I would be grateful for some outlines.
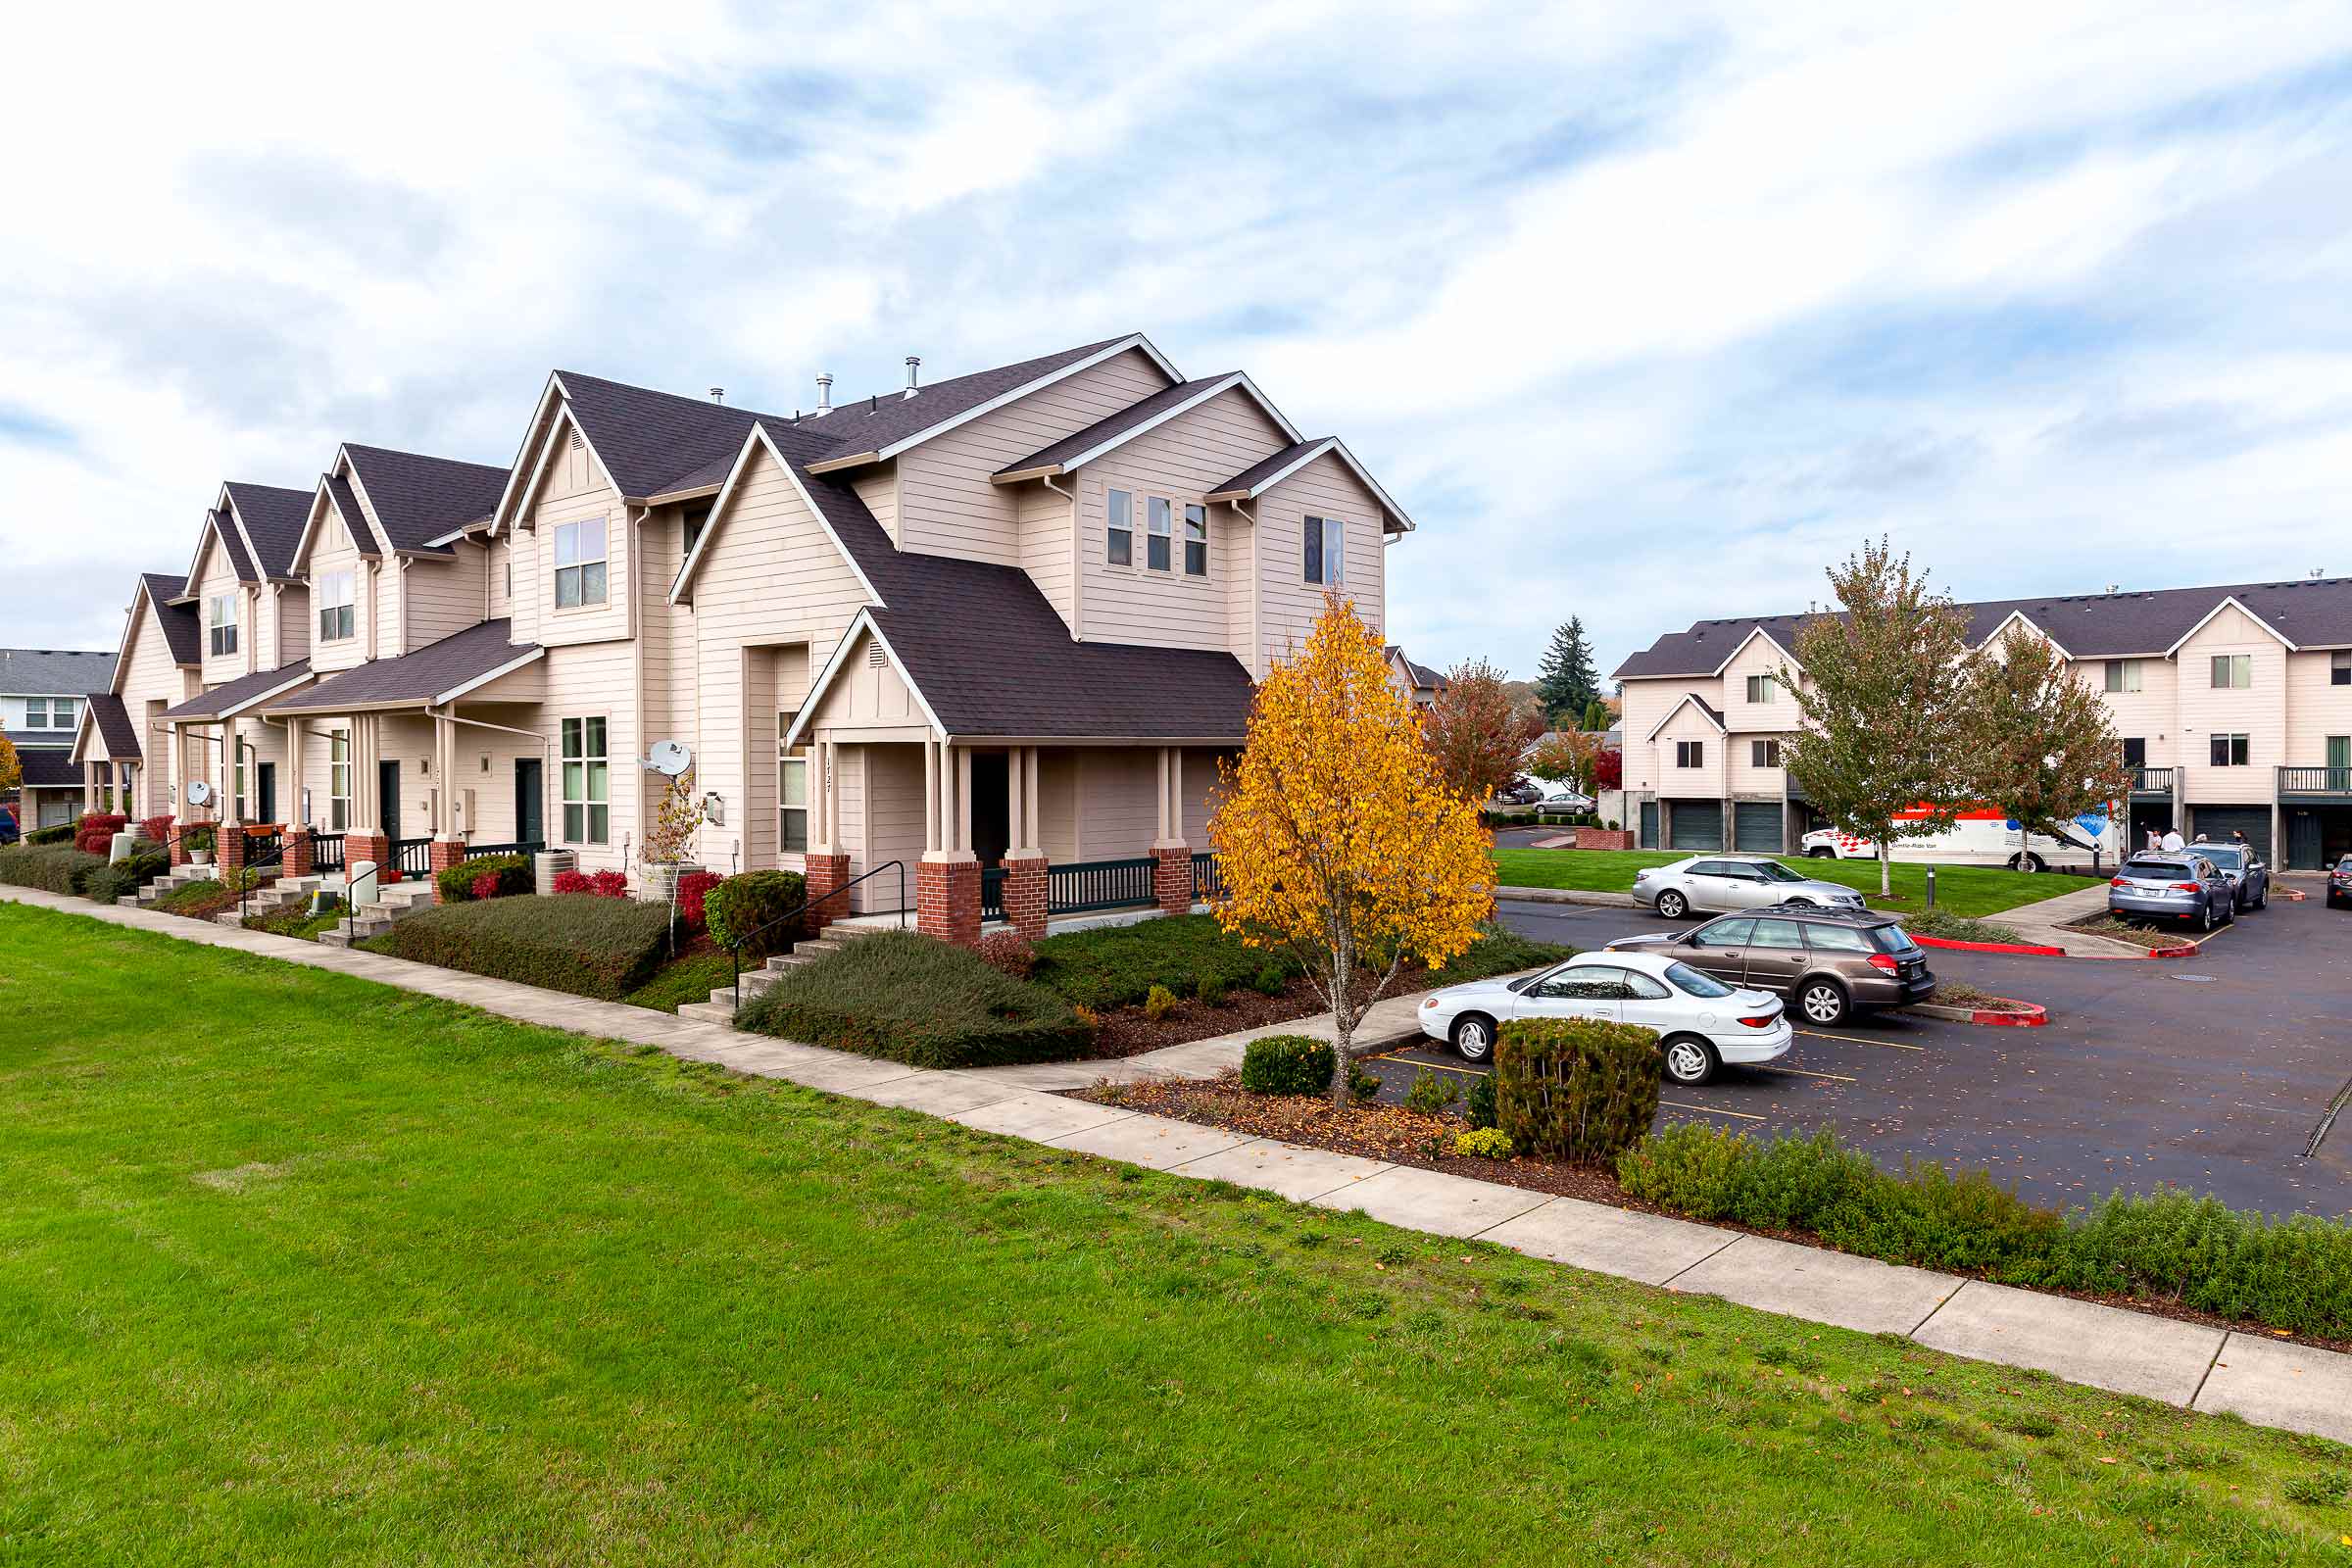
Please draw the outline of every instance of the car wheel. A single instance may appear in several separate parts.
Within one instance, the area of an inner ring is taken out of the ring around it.
[[[1684,895],[1670,888],[1659,895],[1655,904],[1655,909],[1663,918],[1679,920],[1689,913],[1689,904]]]
[[[1807,851],[1808,858],[1835,858],[1835,852],[1832,848],[1825,846],[1816,846]]]
[[[1842,987],[1833,980],[1815,979],[1802,983],[1797,994],[1798,1007],[1808,1021],[1817,1025],[1834,1026],[1845,1021],[1850,1010],[1850,1004]]]
[[[1472,1013],[1457,1019],[1451,1032],[1451,1042],[1458,1055],[1467,1061],[1486,1062],[1492,1058],[1494,1040],[1494,1026],[1493,1020],[1483,1015]]]
[[[2218,923],[2216,919],[2212,900],[2208,896],[2201,908],[2199,918],[2199,927],[2202,932],[2209,933],[2216,929]]]
[[[1678,1035],[1669,1038],[1664,1045],[1664,1067],[1666,1075],[1676,1083],[1688,1086],[1703,1085],[1713,1077],[1721,1061],[1711,1044],[1697,1036]]]
[[[2255,910],[2267,908],[2268,891],[2267,880],[2262,886],[2251,906]]]
[[[2010,857],[2008,863],[2010,870],[2037,873],[2046,870],[2046,863],[2036,855],[2029,853]]]

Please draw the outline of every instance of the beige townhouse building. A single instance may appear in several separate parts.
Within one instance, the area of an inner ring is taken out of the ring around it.
[[[309,493],[224,487],[176,606],[199,611],[202,691],[157,710],[181,775],[210,781],[232,858],[283,849],[289,870],[364,858],[417,873],[507,846],[569,850],[583,868],[644,873],[640,852],[668,783],[646,762],[658,741],[687,746],[704,819],[691,853],[710,869],[796,868],[844,914],[916,907],[924,928],[968,941],[987,917],[1041,931],[1048,914],[1190,901],[1212,872],[1205,831],[1217,760],[1242,742],[1254,680],[1340,593],[1377,629],[1384,622],[1385,550],[1412,521],[1337,437],[1303,435],[1243,371],[1187,379],[1145,336],[1132,334],[926,385],[911,359],[904,388],[847,403],[780,416],[561,370],[551,375],[505,468],[347,445]]]
[[[198,616],[183,576],[148,572],[136,580],[106,692],[93,694],[76,729],[71,759],[81,777],[83,810],[97,810],[109,789],[122,813],[136,819],[175,812],[176,781],[186,776],[172,751],[173,736],[164,711],[202,693],[203,642]]]
[[[2315,579],[1967,604],[1972,643],[1991,645],[2015,622],[2046,638],[2106,700],[2134,774],[2131,815],[2134,838],[2151,826],[2221,837],[2237,829],[2288,868],[2315,868],[2352,850],[2352,579]],[[1802,672],[1791,653],[1803,614],[1704,620],[1660,639],[1623,663],[1625,797],[1644,848],[1784,851],[1820,820],[1780,766],[1780,745],[1800,720],[1779,672]]]

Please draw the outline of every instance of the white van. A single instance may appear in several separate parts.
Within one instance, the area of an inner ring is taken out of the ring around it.
[[[1950,827],[1930,836],[1897,839],[1891,848],[1891,858],[1898,861],[1993,866],[2038,871],[2053,865],[2116,865],[2125,847],[2105,811],[2087,812],[2076,818],[2061,837],[2024,834],[2019,823],[1995,809],[1965,810]],[[1800,840],[1801,853],[1813,858],[1876,859],[1876,842],[1830,827],[1807,832]],[[1930,813],[1921,811],[1902,815],[1920,820]]]

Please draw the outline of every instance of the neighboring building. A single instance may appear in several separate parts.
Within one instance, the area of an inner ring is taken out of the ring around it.
[[[105,691],[113,656],[100,652],[0,649],[0,723],[17,751],[24,768],[21,797],[23,825],[27,831],[72,820],[81,804],[80,781],[70,759],[74,735],[92,693]]]
[[[1390,645],[1384,649],[1392,686],[1418,708],[1434,706],[1437,694],[1448,684],[1444,674],[1410,660],[1399,646]]]
[[[1336,437],[1305,438],[1240,371],[1188,381],[1140,334],[936,383],[839,407],[784,417],[561,371],[550,377],[511,468],[346,446],[311,493],[227,485],[209,515],[185,590],[165,602],[201,611],[201,690],[159,710],[186,775],[214,780],[229,822],[298,828],[299,858],[339,837],[345,854],[421,869],[496,843],[568,848],[585,867],[630,869],[665,782],[639,761],[662,738],[690,745],[708,818],[696,854],[713,869],[800,868],[819,892],[874,872],[845,903],[860,912],[898,907],[898,866],[926,929],[968,938],[988,906],[1038,927],[1046,910],[1191,899],[1217,758],[1241,744],[1254,678],[1306,632],[1329,591],[1348,596],[1376,630],[1384,618],[1385,546],[1412,523]]]
[[[71,760],[80,773],[84,808],[94,809],[111,792],[119,810],[135,819],[175,812],[176,783],[183,776],[172,751],[173,736],[162,716],[168,708],[200,694],[203,640],[197,612],[185,597],[185,577],[151,572],[138,578],[126,612],[123,636],[111,662],[107,689],[93,694],[75,735]]]
[[[2136,776],[2130,810],[2134,836],[2152,825],[2220,837],[2238,829],[2286,866],[2311,869],[2352,849],[2352,579],[2338,578],[2006,601],[1965,606],[1973,644],[1989,645],[2014,621],[2043,635],[2105,697]],[[1665,637],[1622,664],[1626,790],[1644,847],[1784,850],[1817,819],[1780,767],[1779,743],[1799,722],[1794,704],[1777,682],[1805,615],[1708,620]]]

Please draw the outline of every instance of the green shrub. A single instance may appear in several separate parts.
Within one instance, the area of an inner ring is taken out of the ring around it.
[[[1197,1000],[1207,1005],[1214,1006],[1220,1005],[1225,1002],[1229,988],[1224,978],[1212,975],[1203,977],[1197,982],[1194,994]]]
[[[1404,1109],[1425,1115],[1441,1115],[1459,1099],[1459,1092],[1450,1081],[1441,1080],[1437,1073],[1428,1067],[1422,1067],[1418,1071],[1404,1098]]]
[[[1051,936],[1038,943],[1033,978],[1068,1000],[1100,1009],[1143,1004],[1155,985],[1178,997],[1198,995],[1202,984],[1257,987],[1260,974],[1271,969],[1276,978],[1269,994],[1278,994],[1298,970],[1280,956],[1249,947],[1220,928],[1212,915],[1182,915]]]
[[[1270,997],[1280,996],[1288,987],[1290,980],[1289,972],[1280,961],[1268,960],[1257,968],[1248,982],[1252,990],[1263,996]]]
[[[1488,1127],[1464,1132],[1457,1135],[1454,1142],[1454,1151],[1457,1155],[1502,1160],[1512,1157],[1515,1151],[1511,1139],[1497,1128]]]
[[[201,824],[183,829],[180,835],[180,844],[187,857],[193,859],[203,859],[210,857],[215,847],[215,828],[210,824]]]
[[[1496,1091],[1494,1076],[1491,1072],[1475,1077],[1469,1087],[1465,1100],[1464,1110],[1465,1118],[1473,1130],[1495,1128],[1497,1123]]]
[[[1699,1123],[1676,1123],[1620,1153],[1615,1166],[1619,1182],[1632,1196],[1693,1218],[1712,1219],[1730,1214],[1745,1168],[1754,1161],[1757,1147],[1747,1137]]]
[[[1584,1161],[1610,1161],[1648,1133],[1657,1105],[1662,1055],[1655,1030],[1587,1018],[1512,1019],[1499,1030],[1495,1055],[1498,1124],[1518,1148],[1537,1154]]]
[[[38,847],[73,843],[76,830],[73,821],[35,830],[24,835],[22,842],[25,845]]]
[[[313,916],[300,908],[245,916],[243,928],[303,940],[316,941],[323,931],[334,928],[342,923],[342,910],[331,910]]]
[[[1162,985],[1153,984],[1150,989],[1143,1002],[1142,1010],[1148,1019],[1156,1022],[1165,1017],[1178,1004],[1179,999],[1170,989]]]
[[[2013,927],[1989,920],[1957,916],[1941,908],[1924,910],[1904,916],[1904,926],[1915,935],[1928,935],[1946,940],[1997,944],[2021,944],[2027,939]]]
[[[1434,979],[1445,984],[1455,984],[1566,961],[1580,951],[1573,947],[1538,941],[1512,931],[1492,919],[1482,926],[1481,934],[1469,949],[1431,974]]]
[[[1376,1100],[1381,1087],[1381,1080],[1358,1061],[1350,1059],[1348,1070],[1349,1090],[1355,1104],[1367,1104]]]
[[[806,902],[806,879],[798,872],[769,869],[745,872],[727,878],[705,894],[705,906],[709,935],[723,949],[743,943],[746,961],[785,950],[799,933],[802,922],[765,929]]]
[[[180,885],[159,899],[153,906],[166,912],[177,914],[194,914],[204,912],[206,906],[216,904],[226,890],[220,881],[209,878]]]
[[[83,895],[102,904],[112,904],[122,897],[134,895],[150,881],[169,870],[169,857],[156,853],[133,854],[122,861],[88,871],[84,880]]]
[[[2352,1227],[2303,1214],[2276,1222],[2230,1209],[2216,1200],[2168,1189],[2142,1198],[2109,1197],[2072,1229],[2049,1283],[2082,1290],[2132,1295],[2320,1337],[2342,1338],[2352,1333]]]
[[[607,1000],[617,1000],[646,983],[667,958],[670,917],[667,906],[583,895],[544,896],[531,895],[426,908],[400,920],[391,930],[363,944],[368,950],[465,971]]]
[[[529,895],[535,887],[532,858],[526,854],[514,853],[492,855],[466,860],[434,873],[439,905],[446,906],[473,901],[475,880],[487,873],[498,877],[496,898]]]
[[[886,932],[863,936],[784,974],[762,995],[746,1004],[737,1020],[741,1028],[935,1069],[1071,1059],[1086,1054],[1094,1031],[1064,1000],[1043,987],[1002,974],[967,950],[913,933]]]
[[[1335,1047],[1330,1043],[1299,1034],[1275,1034],[1248,1042],[1241,1070],[1241,1086],[1250,1093],[1268,1096],[1307,1096],[1329,1094],[1335,1066]]]
[[[68,843],[38,845],[23,844],[0,850],[0,883],[29,887],[66,895],[83,893],[88,877],[107,866],[107,858],[77,850]]]

